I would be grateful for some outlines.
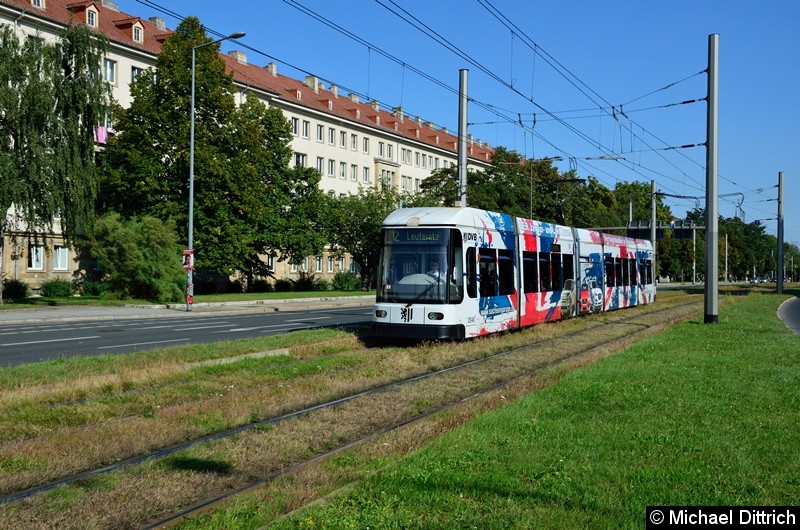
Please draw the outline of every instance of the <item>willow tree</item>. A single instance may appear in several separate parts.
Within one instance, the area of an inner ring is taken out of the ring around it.
[[[32,36],[20,41],[11,25],[1,25],[0,30],[0,276],[2,276],[2,248],[6,231],[12,227],[29,233],[33,239],[54,230],[54,219],[60,218],[60,230],[68,243],[86,231],[92,220],[98,177],[95,161],[95,131],[111,101],[111,91],[102,76],[101,62],[107,50],[107,41],[82,26],[68,26],[56,43],[48,44],[41,37]]]

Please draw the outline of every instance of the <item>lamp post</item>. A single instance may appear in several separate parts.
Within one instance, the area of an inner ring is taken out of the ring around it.
[[[192,311],[193,297],[193,272],[194,264],[193,231],[194,189],[194,163],[195,129],[195,106],[196,50],[208,46],[230,39],[237,39],[245,36],[245,32],[235,32],[225,37],[196,46],[192,47],[191,78],[191,99],[190,122],[190,150],[189,175],[188,253],[184,257],[184,265],[187,269],[186,311]]]

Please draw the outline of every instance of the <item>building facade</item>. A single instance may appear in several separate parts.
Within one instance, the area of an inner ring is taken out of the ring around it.
[[[457,164],[457,135],[420,118],[410,116],[401,108],[385,108],[377,101],[361,101],[356,94],[340,94],[337,85],[324,83],[313,75],[301,80],[282,75],[274,62],[261,66],[249,63],[245,52],[233,51],[221,56],[234,76],[237,102],[242,102],[248,93],[257,95],[264,105],[279,107],[292,125],[294,164],[316,168],[321,174],[320,188],[329,195],[340,196],[358,193],[359,188],[389,186],[401,192],[419,191],[421,182],[437,169]],[[67,24],[84,24],[105,35],[109,41],[109,52],[101,67],[116,101],[124,107],[131,103],[130,82],[147,68],[154,67],[163,42],[172,32],[160,17],[146,19],[120,12],[111,1],[29,0],[0,0],[0,23],[12,25],[20,38],[35,36],[54,42]],[[8,231],[2,259],[5,276],[27,281],[34,287],[51,277],[71,277],[77,268],[74,251],[67,248],[57,233],[36,239],[19,225]],[[268,257],[275,277],[296,277],[301,270],[329,279],[339,270],[354,270],[350,258],[338,259],[325,253],[320,256],[310,256],[297,267]],[[468,163],[473,170],[490,166],[492,147],[468,136]],[[98,150],[114,134],[113,123],[108,120],[97,128]]]

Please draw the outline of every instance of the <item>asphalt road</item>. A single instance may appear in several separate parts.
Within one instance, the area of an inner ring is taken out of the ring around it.
[[[307,307],[277,311],[243,312],[234,311],[197,313],[182,313],[174,310],[171,314],[162,314],[158,311],[150,318],[145,310],[130,318],[120,318],[120,314],[113,315],[107,314],[70,318],[40,318],[30,322],[14,323],[0,322],[0,366],[5,367],[53,359],[140,351],[168,346],[204,343],[277,334],[304,329],[368,323],[370,319],[371,304],[342,307]]]

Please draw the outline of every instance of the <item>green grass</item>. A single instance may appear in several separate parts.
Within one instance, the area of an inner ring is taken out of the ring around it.
[[[647,505],[794,505],[800,497],[800,391],[800,338],[791,334],[776,317],[776,308],[785,297],[769,294],[755,294],[724,305],[716,325],[703,325],[702,317],[671,329],[593,365],[570,374],[555,385],[474,420],[359,485],[354,491],[274,524],[280,528],[642,528]],[[236,528],[249,528],[268,522],[243,516],[249,511],[238,503]],[[216,521],[226,520],[225,514],[217,514]]]

